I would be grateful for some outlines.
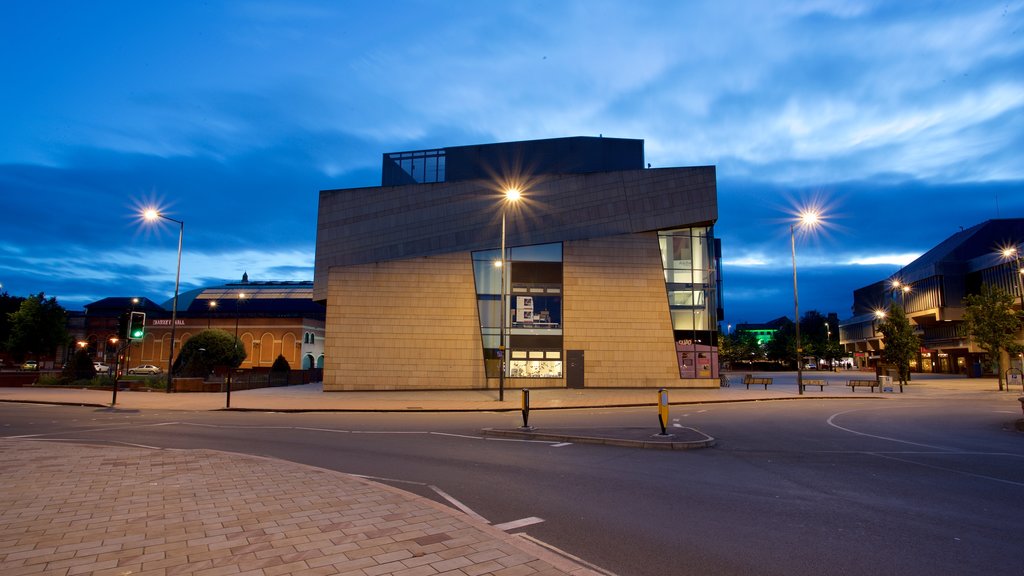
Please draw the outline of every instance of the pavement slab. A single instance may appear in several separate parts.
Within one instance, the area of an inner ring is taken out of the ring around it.
[[[0,444],[0,473],[5,485],[0,494],[0,574],[7,576],[26,574],[196,575],[266,575],[351,574],[361,576],[431,576],[439,574],[501,574],[590,576],[598,572],[430,500],[382,484],[341,473],[273,459],[207,450],[156,450],[23,440],[1,439]]]

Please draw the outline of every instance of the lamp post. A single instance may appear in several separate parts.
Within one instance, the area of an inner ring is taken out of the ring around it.
[[[161,218],[179,224],[179,235],[177,253],[177,264],[174,297],[172,303],[171,334],[170,341],[170,348],[168,360],[167,382],[166,391],[169,394],[172,390],[172,379],[174,352],[175,337],[176,333],[176,316],[180,282],[180,278],[182,247],[184,225],[183,221],[174,219],[167,216],[155,209],[151,208],[144,211],[144,216],[146,220],[151,221]]]
[[[214,300],[211,300],[208,305],[208,329],[212,328],[211,327],[211,318],[214,311],[218,303]]]
[[[500,368],[499,385],[499,401],[503,401],[505,378],[508,367],[507,356],[507,342],[506,317],[507,313],[506,300],[507,285],[506,280],[506,215],[508,204],[517,202],[521,197],[521,191],[517,188],[511,187],[506,189],[502,206],[501,249],[501,259],[500,263],[501,271],[500,277],[501,287],[501,299],[499,361]]]
[[[240,292],[235,300],[236,306],[235,324],[234,333],[234,339],[232,345],[233,351],[237,351],[238,341],[239,315],[239,304],[246,296],[245,292]],[[226,408],[230,408],[231,391],[232,381],[232,374],[235,367],[229,366],[226,388]]]
[[[802,349],[800,331],[800,324],[798,290],[797,273],[797,267],[795,243],[795,233],[798,226],[802,228],[813,228],[820,220],[820,216],[818,212],[804,210],[799,215],[799,221],[792,223],[790,227],[791,235],[791,247],[793,271],[793,284],[794,300],[797,376],[798,394],[803,395],[802,358]]]
[[[1004,260],[1008,260],[1013,259],[1016,265],[1017,277],[1017,281],[1020,298],[1022,312],[1024,312],[1024,275],[1024,271],[1021,266],[1021,256],[1020,251],[1016,245],[1011,247],[1007,247],[1002,249],[1001,253]]]

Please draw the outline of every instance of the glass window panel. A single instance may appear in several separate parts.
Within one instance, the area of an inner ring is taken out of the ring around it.
[[[693,272],[690,270],[672,270],[670,269],[665,271],[666,278],[666,282],[670,284],[676,283],[681,284],[688,284],[693,283]]]
[[[561,355],[562,354],[558,351],[549,351],[545,353],[545,357],[548,359],[560,359]]]
[[[694,330],[694,315],[692,310],[671,310],[673,329],[678,330]]]
[[[527,358],[527,352],[525,351],[511,351],[511,358],[518,359],[523,359]]]
[[[558,378],[562,376],[562,362],[555,360],[513,360],[509,362],[510,376],[523,378],[530,377],[544,378],[545,377]]]
[[[497,350],[500,346],[500,334],[486,334],[486,333],[482,335],[483,348],[488,349],[493,349]]]
[[[546,244],[516,247],[510,248],[510,259],[514,261],[556,262],[562,262],[562,243],[553,243],[551,244]]]
[[[500,266],[495,266],[493,261],[474,261],[473,263],[477,294],[500,294],[501,274],[501,270]]]
[[[531,359],[543,359],[544,357],[544,352],[540,351],[529,351],[527,356]]]
[[[500,260],[500,249],[496,249],[490,250],[477,251],[472,253],[472,259],[475,261],[483,261],[494,262]]]
[[[501,307],[500,299],[495,300],[478,300],[478,304],[480,323],[481,327],[500,327],[501,323],[500,311]]]

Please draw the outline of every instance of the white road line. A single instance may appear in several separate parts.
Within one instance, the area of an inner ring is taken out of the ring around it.
[[[679,428],[683,428],[682,424],[676,423],[672,425],[674,426],[672,427]]]
[[[931,445],[883,436],[866,433],[858,431],[838,425],[834,421],[837,417],[856,412],[870,410],[872,409],[855,409],[836,413],[829,417],[826,421],[828,425],[852,434],[905,444],[924,447],[942,451],[959,452],[960,450],[948,447]]]
[[[562,443],[552,444],[551,447],[556,447],[556,448],[560,447],[569,446],[573,444],[570,442],[560,442]]]
[[[348,475],[360,478],[377,481],[386,482],[405,484],[421,486],[426,486],[426,483],[411,481],[389,478],[358,474],[353,474]]]
[[[490,524],[490,521],[478,514],[467,506],[465,505],[436,486],[430,485],[429,487],[438,494],[454,506],[462,511],[466,514],[474,518],[487,524]]]
[[[1008,480],[986,475],[978,474],[961,470],[928,464],[904,459],[881,453],[876,453],[868,452],[868,454],[874,455],[879,457],[898,461],[941,471],[951,472],[967,476],[994,481],[1001,483],[1024,487],[1024,483]]]
[[[519,528],[544,522],[544,519],[536,517],[530,517],[495,525],[493,526],[503,531],[508,531]]]
[[[2,438],[5,439],[12,439],[31,438],[43,436],[45,434],[30,434],[28,435],[6,436]]]
[[[482,440],[483,438],[479,436],[466,435],[460,434],[451,433],[435,432],[429,432],[429,434],[433,435],[453,437],[459,438],[479,440]]]
[[[525,533],[519,533],[514,535],[541,547],[553,553],[573,561],[599,574],[606,576],[617,576],[616,574],[586,561],[570,553],[533,537]]]

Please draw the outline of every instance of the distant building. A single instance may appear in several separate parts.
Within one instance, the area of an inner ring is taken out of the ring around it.
[[[270,367],[278,355],[283,355],[293,369],[321,368],[324,362],[324,307],[312,301],[313,282],[250,282],[246,275],[242,281],[187,292],[179,296],[175,335],[175,358],[183,345],[192,335],[207,329],[220,329],[238,335],[248,355],[240,367],[258,369]],[[110,338],[120,338],[123,330],[121,317],[133,311],[146,313],[146,326],[144,339],[133,343],[125,359],[130,365],[153,364],[167,370],[170,349],[171,301],[161,305],[144,298],[135,303],[131,297],[111,297],[86,305],[84,315],[76,315],[69,320],[69,328],[75,341],[88,349],[93,357],[111,364],[118,350],[125,342],[112,343]]]
[[[759,345],[763,346],[772,340],[774,336],[781,326],[792,323],[792,321],[784,316],[764,323],[741,323],[736,325],[735,329],[737,333],[749,333],[754,335],[757,339]]]
[[[506,387],[717,387],[717,320],[721,317],[720,248],[712,230],[717,217],[715,167],[645,169],[642,140],[576,137],[383,154],[382,186],[320,192],[313,298],[328,307],[324,391],[396,389],[496,389],[502,376],[501,349],[503,325],[507,336]],[[505,286],[501,282],[503,213],[506,218]],[[522,201],[505,201],[504,191],[512,186],[522,190]]]
[[[914,371],[979,375],[984,366],[983,353],[969,337],[962,332],[963,298],[968,294],[978,293],[983,285],[998,287],[1016,297],[1016,306],[1020,306],[1020,290],[1017,263],[1002,256],[1001,249],[1010,246],[1024,247],[1024,218],[989,220],[952,235],[892,276],[856,290],[853,294],[853,316],[840,324],[840,341],[848,355],[854,356],[859,367],[876,366],[884,341],[877,329],[878,321],[877,312],[886,310],[891,302],[898,302],[905,310],[922,342],[919,354],[911,363]]]

